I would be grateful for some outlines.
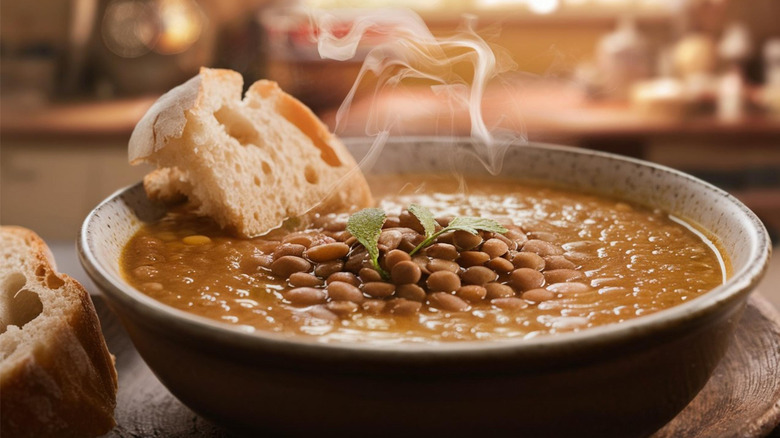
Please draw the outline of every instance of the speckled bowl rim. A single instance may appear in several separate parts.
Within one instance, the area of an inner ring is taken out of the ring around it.
[[[755,248],[748,258],[759,262],[750,264],[737,271],[722,285],[692,300],[659,312],[614,324],[595,327],[577,332],[560,333],[527,339],[506,339],[491,341],[462,341],[447,343],[407,343],[374,345],[370,343],[317,342],[316,337],[295,336],[261,331],[248,332],[238,327],[170,307],[125,284],[115,284],[98,261],[92,249],[94,238],[90,228],[101,210],[111,203],[119,200],[124,193],[139,188],[140,183],[120,189],[107,198],[91,211],[82,225],[77,243],[79,258],[87,273],[108,296],[109,302],[117,301],[133,310],[143,312],[144,318],[156,320],[162,325],[188,332],[197,338],[204,338],[242,348],[281,352],[302,353],[313,357],[323,354],[333,357],[360,357],[366,355],[376,358],[385,355],[389,357],[409,356],[410,360],[414,358],[447,356],[460,357],[546,354],[556,351],[577,350],[623,342],[705,318],[733,305],[735,300],[746,297],[758,283],[768,267],[771,253],[771,245],[768,232],[756,215],[734,196],[706,182],[673,168],[615,154],[564,146],[534,142],[521,146],[593,156],[626,162],[676,175],[714,192],[738,208],[743,215],[750,235],[757,239]],[[394,141],[436,143],[462,141],[462,139],[427,137],[405,137]]]

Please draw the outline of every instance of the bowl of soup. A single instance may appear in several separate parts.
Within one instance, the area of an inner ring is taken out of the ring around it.
[[[152,203],[139,184],[120,190],[97,207],[84,221],[78,249],[85,269],[104,292],[144,360],[172,393],[197,413],[228,428],[242,432],[299,435],[322,432],[381,435],[413,434],[563,436],[647,436],[673,418],[702,388],[725,351],[750,293],[767,268],[771,246],[765,228],[754,214],[732,196],[711,185],[673,169],[633,159],[586,150],[539,144],[509,147],[499,173],[490,175],[475,157],[472,139],[402,138],[389,140],[368,176],[378,206],[384,213],[375,259],[349,230],[350,214],[326,214],[307,221],[289,221],[277,230],[253,239],[237,239],[186,206]],[[345,142],[358,160],[370,150],[369,141],[358,139]],[[428,226],[420,219],[419,206],[430,212]]]

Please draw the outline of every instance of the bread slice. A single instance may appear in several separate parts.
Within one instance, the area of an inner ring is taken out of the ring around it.
[[[91,298],[79,283],[66,275],[57,273],[50,251],[36,234],[22,227],[2,226],[0,230],[0,362],[0,437],[94,436],[106,433],[114,427],[113,412],[116,404],[117,376],[113,360],[106,346]]]
[[[343,145],[305,105],[281,90],[275,82],[260,80],[253,84],[242,99],[243,78],[234,71],[202,68],[198,76],[164,94],[137,124],[129,143],[129,159],[131,163],[150,162],[159,168],[145,177],[144,182],[147,193],[153,199],[170,200],[184,194],[197,207],[199,213],[214,218],[221,226],[232,228],[240,235],[248,237],[262,234],[280,225],[285,219],[315,212],[347,211],[368,206],[373,203],[368,185],[353,158]]]

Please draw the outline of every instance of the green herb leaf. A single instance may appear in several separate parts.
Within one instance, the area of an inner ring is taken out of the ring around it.
[[[426,232],[426,239],[424,240],[410,252],[410,256],[415,254],[421,249],[429,245],[440,235],[449,231],[458,230],[462,230],[476,235],[479,230],[503,234],[509,231],[497,222],[491,219],[476,217],[457,217],[452,220],[448,226],[430,235]]]
[[[426,238],[429,237],[435,233],[438,224],[435,219],[431,211],[425,207],[417,204],[411,204],[407,210],[414,215],[420,222],[423,226]]]
[[[447,228],[451,230],[461,230],[466,231],[472,234],[477,234],[478,230],[503,234],[509,231],[507,229],[494,220],[486,218],[476,217],[457,217],[452,220]]]
[[[386,215],[383,210],[376,208],[369,208],[357,212],[349,217],[346,230],[355,237],[366,249],[376,270],[385,278],[390,276],[380,267],[378,259],[379,253],[378,246],[378,242],[382,227],[386,219]]]

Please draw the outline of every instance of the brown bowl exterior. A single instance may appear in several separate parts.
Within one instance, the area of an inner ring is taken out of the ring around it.
[[[318,343],[314,340],[271,334],[251,333],[167,307],[131,288],[118,273],[119,251],[142,222],[164,214],[164,207],[148,202],[140,184],[120,191],[95,209],[86,220],[79,240],[80,256],[87,271],[105,293],[144,360],[171,392],[199,414],[235,430],[293,435],[322,431],[379,435],[417,434],[544,436],[647,436],[674,417],[699,391],[726,350],[749,293],[764,272],[769,258],[769,241],[764,228],[750,211],[724,192],[677,171],[605,154],[544,145],[510,148],[504,160],[504,175],[550,180],[552,184],[591,188],[598,192],[658,206],[701,224],[716,236],[733,265],[734,275],[725,285],[681,306],[620,324],[529,340],[387,347]],[[384,148],[382,172],[449,170],[450,160],[471,154],[468,140],[410,139],[393,141]],[[349,144],[358,158],[369,149],[365,141]],[[480,172],[479,165],[466,172]]]

